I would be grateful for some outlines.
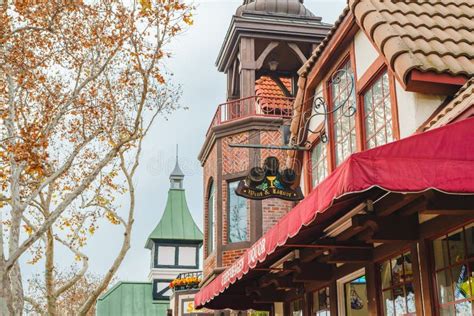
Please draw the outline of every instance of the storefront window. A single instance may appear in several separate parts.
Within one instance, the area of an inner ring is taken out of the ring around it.
[[[385,71],[383,75],[370,86],[370,88],[365,92],[364,97],[365,134],[366,148],[373,148],[394,141],[393,132],[392,109],[390,96],[389,79],[387,72]]]
[[[384,262],[381,266],[380,272],[381,288],[383,301],[384,315],[390,316],[409,315],[416,315],[415,294],[413,284],[413,278],[411,254],[409,253],[404,253]]]
[[[345,303],[346,311],[345,316],[364,316],[368,315],[368,306],[366,280],[365,275],[344,284]]]
[[[433,244],[435,263],[435,272],[439,311],[441,316],[448,315],[473,315],[474,311],[472,307],[472,303],[474,290],[474,275],[473,271],[474,263],[474,225],[470,225],[440,238],[435,240]]]
[[[352,69],[351,70],[350,60],[340,69],[339,75],[340,80],[334,80],[331,85],[332,107],[336,108],[347,100],[347,103],[334,113],[333,120],[335,143],[336,165],[338,165],[344,161],[349,155],[356,151],[356,116],[352,114],[356,107],[355,86],[355,81]]]
[[[292,301],[290,304],[290,312],[292,316],[303,316],[303,309],[304,303],[303,299],[297,299],[299,300]]]
[[[312,176],[313,187],[317,186],[321,182],[327,177],[328,173],[327,151],[326,146],[323,142],[318,142],[314,147],[311,152]]]
[[[317,291],[313,293],[312,310],[311,315],[314,316],[330,316],[330,307],[329,288],[324,288],[324,289]]]
[[[228,211],[228,222],[229,232],[228,239],[230,243],[236,242],[247,241],[248,239],[248,219],[247,204],[247,200],[237,195],[235,191],[237,188],[240,181],[235,181],[233,182],[229,182],[228,187],[229,204]]]

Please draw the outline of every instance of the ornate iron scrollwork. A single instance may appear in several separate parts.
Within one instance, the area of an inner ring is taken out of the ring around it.
[[[332,86],[343,83],[343,78],[350,78],[350,90],[343,101],[336,105],[329,111],[327,104],[323,97],[315,97],[312,106],[309,111],[304,114],[305,116],[310,110],[312,114],[307,118],[303,129],[300,130],[295,147],[304,147],[309,144],[307,137],[308,134],[319,134],[322,142],[327,143],[329,139],[326,133],[328,130],[328,116],[340,110],[342,110],[344,117],[352,117],[357,112],[356,106],[350,102],[351,97],[353,97],[355,83],[353,75],[345,69],[341,69],[333,74],[331,81]],[[315,116],[323,116],[323,124],[324,128],[318,131],[311,130],[309,126],[312,120]],[[348,105],[347,112],[343,109]]]

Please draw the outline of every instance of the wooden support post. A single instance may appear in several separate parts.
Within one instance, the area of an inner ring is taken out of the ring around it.
[[[418,250],[418,243],[413,243],[410,248],[412,265],[413,269],[413,283],[415,294],[415,302],[416,310],[418,315],[423,315],[423,303],[422,286],[420,278],[421,278],[421,274],[419,261]]]
[[[375,316],[379,315],[378,311],[378,307],[377,284],[377,274],[375,266],[377,266],[373,263],[370,263],[365,266],[366,285],[367,289],[368,311],[368,316]]]
[[[338,305],[337,286],[337,282],[335,281],[331,283],[329,287],[330,307],[330,315],[338,315]]]
[[[421,282],[421,290],[422,288],[421,296],[423,304],[423,311],[420,312],[420,315],[435,315],[435,305],[434,307],[435,297],[433,287],[433,276],[431,273],[431,260],[432,256],[430,254],[429,240],[423,240],[425,239],[419,241],[419,263]]]
[[[250,97],[255,95],[255,56],[255,42],[253,38],[242,38],[240,44],[241,69],[240,82],[240,98],[245,98]],[[250,108],[246,110],[252,111],[252,109]]]

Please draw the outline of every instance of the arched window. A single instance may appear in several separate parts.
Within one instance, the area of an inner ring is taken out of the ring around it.
[[[207,202],[208,208],[208,221],[207,226],[208,224],[207,247],[207,254],[209,255],[215,248],[215,195],[214,184],[212,179],[211,179],[208,192],[208,198]]]

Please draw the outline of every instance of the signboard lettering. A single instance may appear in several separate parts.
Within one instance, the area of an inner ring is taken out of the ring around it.
[[[268,157],[265,161],[263,167],[256,167],[251,169],[247,177],[240,182],[236,190],[236,194],[245,198],[255,200],[262,200],[270,198],[277,198],[290,201],[298,201],[304,198],[300,188],[296,183],[296,174],[294,170],[290,169],[286,169],[281,172],[279,170],[279,160],[275,157]]]

